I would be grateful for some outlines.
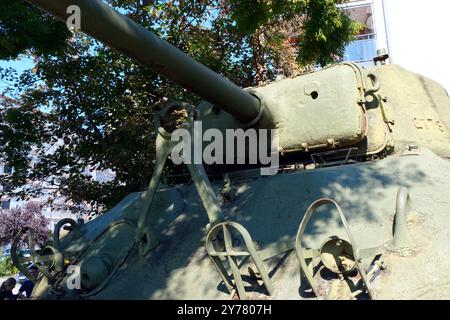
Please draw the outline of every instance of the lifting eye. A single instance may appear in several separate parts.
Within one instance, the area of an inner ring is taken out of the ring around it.
[[[316,91],[312,91],[311,94],[312,99],[315,100],[319,97],[319,93]]]

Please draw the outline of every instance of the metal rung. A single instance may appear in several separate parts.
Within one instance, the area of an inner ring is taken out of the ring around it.
[[[250,256],[250,253],[248,252],[240,252],[234,251],[236,252],[210,252],[209,255],[214,256],[220,257],[233,256]]]
[[[350,148],[348,149],[343,149],[318,153],[311,154],[311,158],[317,167],[327,167],[332,166],[343,165],[357,161],[350,160],[351,153],[359,151],[357,148]],[[342,160],[328,161],[326,159],[326,157],[331,158],[337,158]],[[343,157],[339,155],[344,154],[346,155]]]

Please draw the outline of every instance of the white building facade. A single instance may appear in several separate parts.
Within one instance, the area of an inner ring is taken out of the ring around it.
[[[341,7],[348,11],[352,18],[361,22],[366,27],[352,44],[348,46],[344,56],[344,61],[357,61],[364,65],[369,63],[376,54],[377,49],[384,48],[388,50],[391,63],[398,64],[411,71],[416,72],[439,82],[450,92],[450,44],[447,38],[450,31],[450,20],[448,16],[450,12],[450,0],[361,0],[359,1],[350,1]]]
[[[56,223],[62,219],[66,218],[87,220],[87,218],[81,210],[79,214],[74,214],[71,205],[71,201],[60,195],[56,187],[37,181],[25,186],[31,188],[35,187],[41,189],[41,196],[27,200],[43,204],[43,214],[49,221],[49,229],[53,230]],[[0,198],[1,204],[0,209],[5,210],[9,210],[24,207],[27,202],[17,198],[12,198],[7,195],[6,190],[7,186],[0,185]],[[115,176],[113,172],[109,170],[107,171],[90,170],[86,168],[84,174],[92,176],[93,180],[103,183],[113,180]],[[0,162],[0,175],[7,175],[12,173],[14,169],[7,165]],[[89,206],[85,205],[84,209],[89,209]],[[49,199],[51,199],[51,206],[49,203]]]
[[[64,198],[57,196],[49,187],[48,191],[43,191],[41,196],[27,200],[30,201],[37,202],[43,204],[43,209],[42,214],[50,221],[48,226],[50,230],[54,230],[54,225],[59,221],[64,218],[78,218],[73,215],[68,207],[64,205]],[[22,200],[18,198],[12,198],[8,196],[6,192],[7,186],[0,185],[1,205],[1,210],[8,210],[20,208],[26,206],[26,201]],[[0,163],[0,175],[7,175],[12,173],[13,169],[9,166],[3,163]],[[52,207],[47,204],[49,197],[55,198],[56,204]]]

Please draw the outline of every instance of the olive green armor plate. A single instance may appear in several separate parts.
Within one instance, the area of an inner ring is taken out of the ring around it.
[[[310,203],[319,198],[333,198],[341,204],[357,244],[360,248],[387,245],[392,241],[392,224],[394,219],[397,191],[400,186],[408,187],[414,211],[408,216],[408,226],[415,246],[403,256],[395,252],[385,254],[386,269],[377,278],[373,285],[376,299],[450,299],[450,257],[449,253],[450,225],[449,212],[450,164],[424,147],[417,152],[394,156],[377,162],[297,172],[265,178],[233,180],[232,184],[236,189],[236,200],[224,204],[225,219],[238,222],[248,230],[260,250],[275,247],[284,240],[293,240],[302,217]],[[231,296],[223,285],[205,249],[205,227],[209,221],[193,185],[158,191],[152,209],[156,216],[155,222],[161,234],[160,244],[145,257],[141,257],[135,249],[121,264],[103,289],[90,297],[97,299],[227,299]],[[248,288],[248,294],[255,299],[299,299],[311,297],[302,290],[307,285],[301,275],[298,262],[293,252],[287,252],[264,262],[274,285],[274,293],[270,297],[257,285]],[[69,236],[63,240],[63,247],[77,250],[77,246],[84,246],[88,240],[97,238],[105,226],[125,218],[136,221],[136,205],[144,196],[141,192],[129,195],[114,209],[81,227],[83,236],[78,240]],[[333,210],[325,210],[309,226],[304,239],[307,247],[318,247],[330,235],[346,237],[340,221]],[[59,298],[52,293],[44,278],[34,290],[34,298]],[[223,185],[215,184],[214,189],[219,193]],[[119,249],[123,244],[115,243]]]

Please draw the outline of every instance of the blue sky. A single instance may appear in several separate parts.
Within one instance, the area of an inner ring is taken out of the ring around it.
[[[15,69],[20,73],[25,70],[33,67],[33,62],[31,59],[27,58],[21,58],[23,59],[6,61],[4,60],[0,60],[0,68],[4,68],[11,67]]]
[[[15,69],[18,73],[19,74],[23,72],[25,70],[32,68],[34,65],[32,59],[25,57],[22,58],[17,60],[10,60],[8,61],[4,60],[0,60],[0,68],[11,68]],[[9,84],[5,81],[1,79],[0,80],[0,92],[9,87],[10,87],[10,84]],[[12,98],[16,98],[15,93],[12,91],[7,94],[6,95]]]

